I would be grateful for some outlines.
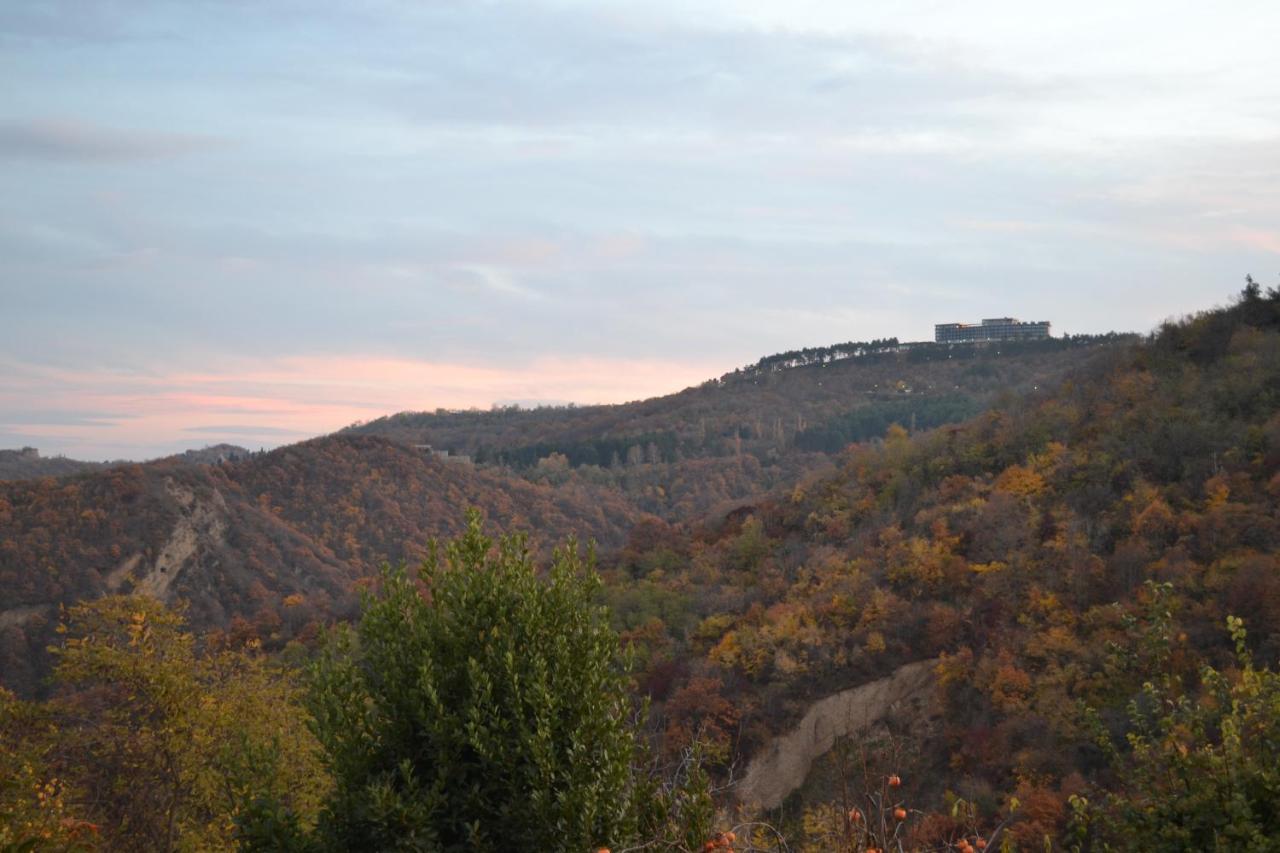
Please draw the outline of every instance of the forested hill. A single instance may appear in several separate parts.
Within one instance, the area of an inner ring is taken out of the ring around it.
[[[37,448],[27,447],[19,449],[0,449],[0,481],[72,476],[132,464],[128,461],[100,462],[78,460],[59,455],[50,457],[41,455]],[[245,448],[226,444],[220,444],[191,450],[166,458],[166,461],[182,462],[194,465],[202,465],[247,458],[253,454]]]
[[[1001,792],[1031,804],[1018,843],[1038,846],[1043,835],[1063,837],[1071,795],[1124,788],[1130,710],[1143,707],[1144,682],[1196,687],[1200,664],[1236,666],[1225,617],[1242,617],[1254,655],[1274,666],[1280,650],[1280,292],[1249,288],[1236,305],[1166,326],[1144,344],[1112,351],[1053,392],[1008,398],[969,422],[912,437],[895,428],[881,445],[859,444],[841,455],[837,471],[751,509],[685,532],[647,525],[616,558],[607,589],[616,616],[645,654],[641,683],[663,706],[671,749],[699,729],[717,736],[726,762],[748,755],[799,719],[814,699],[888,674],[905,663],[942,657],[940,730],[898,733],[918,752],[912,777],[925,780],[912,798],[940,798],[944,788],[995,805]],[[838,797],[829,766],[811,779],[808,800]],[[1113,761],[1098,745],[1105,740],[1120,750]]]
[[[464,507],[475,506],[507,528],[530,531],[538,548],[572,535],[599,540],[605,547],[621,542],[638,514],[616,495],[580,485],[555,489],[437,459],[378,437],[347,436],[318,439],[238,461],[206,466],[189,464],[180,457],[66,478],[0,482],[0,684],[27,692],[44,669],[44,648],[50,642],[58,606],[113,592],[144,591],[167,601],[186,600],[197,629],[240,627],[260,634],[269,645],[282,643],[313,623],[349,613],[356,586],[384,561],[417,560],[429,538],[458,532]]]
[[[630,462],[670,462],[686,458],[783,451],[793,447],[810,450],[839,450],[848,442],[881,435],[889,423],[914,413],[920,427],[939,420],[957,420],[951,408],[978,405],[1001,391],[1018,392],[1051,382],[1099,348],[1136,341],[1136,336],[1113,334],[987,345],[899,344],[894,341],[801,350],[765,357],[755,364],[675,394],[620,405],[513,407],[463,411],[405,412],[350,427],[347,432],[381,435],[472,456],[478,462],[502,462],[518,468],[530,467],[551,453],[562,453],[570,465],[614,466]],[[851,417],[852,413],[881,407],[891,405],[883,422]]]
[[[506,529],[529,530],[544,544],[572,534],[610,548],[623,543],[634,524],[649,512],[676,523],[780,489],[830,463],[831,453],[851,441],[877,438],[895,421],[917,430],[970,417],[1003,393],[1050,384],[1106,349],[1107,340],[1073,340],[1010,348],[818,349],[785,354],[677,395],[622,406],[393,416],[355,430],[259,454],[224,446],[147,463],[119,465],[69,477],[0,482],[0,683],[29,690],[38,676],[58,606],[112,592],[147,591],[167,600],[187,600],[196,628],[250,630],[281,644],[313,623],[347,613],[353,589],[383,561],[415,560],[430,537],[455,533],[465,506],[476,506]],[[475,454],[478,463],[439,458],[413,444]]]
[[[694,517],[728,500],[749,499],[819,468],[846,444],[880,438],[891,423],[917,431],[973,417],[1003,394],[1031,393],[1050,386],[1100,352],[1137,340],[1133,335],[1105,335],[994,345],[899,344],[894,340],[805,349],[761,358],[757,363],[677,394],[619,405],[401,413],[349,428],[348,433],[382,435],[407,444],[427,444],[437,449],[471,456],[478,464],[507,466],[538,483],[580,482],[617,488],[643,510],[674,521]]]
[[[106,466],[102,463],[98,463],[72,459],[62,456],[49,457],[40,455],[38,449],[29,447],[20,449],[0,449],[0,480],[12,480],[67,476],[101,469]]]

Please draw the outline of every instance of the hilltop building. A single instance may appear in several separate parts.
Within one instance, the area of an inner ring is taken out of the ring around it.
[[[430,444],[413,444],[413,448],[424,454],[446,462],[468,465],[473,465],[473,460],[470,455],[462,454],[455,454],[446,449],[444,450],[434,449]]]
[[[940,343],[961,343],[1015,341],[1045,339],[1050,337],[1050,321],[1024,322],[1011,317],[983,319],[980,324],[949,323],[935,325],[935,342]]]

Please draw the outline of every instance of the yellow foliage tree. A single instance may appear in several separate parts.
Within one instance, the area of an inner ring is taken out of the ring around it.
[[[286,672],[274,668],[255,647],[199,653],[181,614],[150,598],[114,596],[73,607],[58,630],[65,635],[54,676],[62,691],[46,706],[51,725],[25,733],[24,750],[44,754],[60,782],[66,810],[101,827],[104,842],[113,850],[186,851],[233,849],[237,818],[261,795],[286,804],[306,820],[314,819],[329,784],[320,764],[318,745],[306,726],[298,688]]]

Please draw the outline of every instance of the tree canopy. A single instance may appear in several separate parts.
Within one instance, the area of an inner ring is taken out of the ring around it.
[[[300,843],[317,849],[478,851],[507,849],[584,851],[655,836],[680,807],[649,776],[618,640],[603,610],[591,601],[599,579],[573,542],[557,551],[547,573],[539,575],[523,536],[512,535],[493,541],[484,535],[479,514],[471,511],[464,534],[442,548],[434,544],[416,577],[402,567],[384,570],[380,591],[368,598],[356,628],[340,631],[313,670],[309,706],[335,787],[314,834]]]

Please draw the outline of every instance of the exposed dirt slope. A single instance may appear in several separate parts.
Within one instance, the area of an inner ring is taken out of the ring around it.
[[[828,752],[839,738],[867,734],[890,714],[898,717],[929,718],[938,706],[934,669],[938,660],[924,660],[904,665],[887,677],[840,692],[814,703],[799,724],[791,731],[779,737],[754,757],[738,790],[738,800],[770,809],[778,807],[790,793],[804,784],[814,761]]]

